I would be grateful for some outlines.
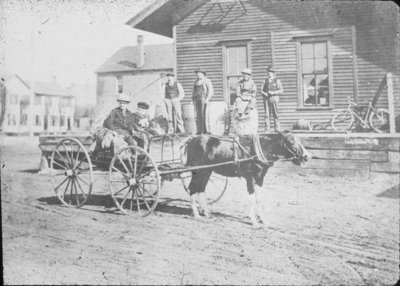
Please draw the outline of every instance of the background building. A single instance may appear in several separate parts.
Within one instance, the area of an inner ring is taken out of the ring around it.
[[[164,107],[163,99],[160,95],[161,75],[173,71],[174,62],[173,51],[173,46],[169,44],[144,46],[143,41],[143,36],[139,35],[137,39],[137,46],[128,47],[124,47],[117,51],[113,56],[97,69],[97,104],[96,111],[98,115],[104,116],[116,107],[116,98],[119,93],[125,93],[131,96],[132,100],[130,106],[130,110],[136,110],[136,104],[142,100],[150,104],[151,108],[150,112],[154,114],[157,105]]]
[[[4,118],[2,127],[2,131],[6,133],[27,133],[31,132],[35,133],[48,132],[65,132],[71,129],[73,125],[74,105],[74,98],[68,91],[54,82],[50,83],[34,82],[32,88],[28,81],[22,79],[17,75],[10,75],[5,77],[5,85],[6,89]]]

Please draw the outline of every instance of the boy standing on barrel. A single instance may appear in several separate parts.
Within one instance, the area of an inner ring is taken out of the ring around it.
[[[270,66],[267,69],[268,75],[261,89],[261,93],[263,97],[264,108],[266,116],[266,125],[267,131],[270,131],[270,124],[267,107],[269,110],[269,115],[273,117],[274,121],[275,131],[280,129],[279,117],[278,112],[279,94],[283,94],[283,88],[280,80],[276,78],[275,73],[276,71],[274,67]]]
[[[197,132],[196,135],[207,133],[206,122],[205,123],[206,117],[206,109],[210,99],[213,94],[213,87],[210,79],[205,76],[206,72],[201,69],[195,71],[197,78],[194,84],[193,91],[192,99],[195,111]]]
[[[184,133],[185,131],[182,118],[182,114],[180,101],[184,98],[184,92],[183,88],[181,84],[175,80],[175,75],[172,73],[167,73],[167,81],[162,87],[162,91],[164,95],[164,99],[167,111],[168,117],[168,121],[169,128],[168,133],[180,132]]]

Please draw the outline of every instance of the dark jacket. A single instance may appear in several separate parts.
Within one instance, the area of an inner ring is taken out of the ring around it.
[[[128,110],[126,110],[126,114],[124,117],[122,111],[120,108],[116,108],[112,110],[107,118],[104,122],[103,127],[105,127],[111,130],[116,131],[126,131],[124,132],[125,134],[127,130],[131,135],[131,131],[134,127],[134,123],[136,122],[136,117],[137,115],[133,113]]]

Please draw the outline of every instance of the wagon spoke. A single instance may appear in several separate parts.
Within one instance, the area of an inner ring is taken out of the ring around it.
[[[87,196],[83,190],[78,180],[75,180],[75,181],[83,195],[86,200],[87,198]],[[77,178],[79,178],[78,176]]]
[[[68,190],[69,184],[70,184],[70,180],[69,179],[66,187],[64,190],[64,192],[62,198],[64,198]],[[69,176],[68,178],[70,179]]]
[[[136,198],[137,206],[139,214],[140,216],[141,214],[141,210],[139,201],[138,196],[136,193]]]
[[[70,168],[69,164],[66,162],[64,158],[58,150],[57,148],[56,151],[60,157],[61,159],[64,163],[66,168]]]
[[[114,196],[118,195],[118,194],[130,186],[128,185],[124,187],[115,193]]]
[[[123,176],[129,179],[131,178],[126,174],[121,171],[113,166],[112,165],[112,169],[113,169]]]
[[[83,157],[79,164],[73,169],[75,170],[77,169],[81,166],[82,162],[83,164],[85,159],[86,161],[86,156],[84,157]],[[87,160],[85,163],[89,163]]]
[[[141,192],[142,197],[145,205],[147,206],[148,210],[152,209],[151,208],[148,204],[144,194],[144,192]],[[138,191],[140,189],[139,185],[138,187]],[[154,198],[151,194],[149,195],[152,196]]]
[[[77,179],[78,177],[78,181],[79,180],[88,186],[89,186],[91,185],[84,180],[78,176]]]
[[[135,158],[134,165],[133,176],[136,176],[137,166],[137,161],[138,159],[137,152],[135,152]]]
[[[136,192],[132,191],[132,193],[130,205],[130,209],[132,212],[133,207],[134,193]]]
[[[137,180],[141,179],[149,174],[153,171],[155,170],[152,169],[144,173],[139,177],[138,176]]]
[[[67,179],[69,179],[69,177],[66,177],[55,189],[56,192],[58,188],[63,184],[64,184]]]
[[[144,195],[145,191],[147,194],[153,198],[156,198],[156,196],[155,196],[145,189],[145,188],[138,185],[139,190],[140,188],[141,194],[144,198],[145,194]]]
[[[78,148],[76,156],[74,165],[73,169],[75,170],[76,169],[76,165],[78,161],[79,157],[79,153],[81,148],[79,144],[78,147]]]
[[[66,156],[67,156],[68,161],[71,165],[72,167],[72,162],[67,150],[66,145],[65,147],[64,141],[62,144],[64,148]]]
[[[122,209],[123,208],[123,204],[124,205],[129,194],[131,190],[132,189],[129,189],[124,198],[121,204]]]
[[[127,172],[127,176],[130,177],[129,175],[130,173],[128,169],[123,161],[123,160],[120,159],[122,158],[118,158],[121,163],[126,171]]]
[[[78,206],[80,204],[78,194],[76,185],[75,180],[76,179],[72,178],[72,189],[74,189],[76,197],[76,202]]]
[[[53,163],[57,165],[65,170],[67,170],[67,167],[60,164],[53,160]]]

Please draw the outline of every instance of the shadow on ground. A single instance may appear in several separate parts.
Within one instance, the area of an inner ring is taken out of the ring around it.
[[[400,199],[400,184],[397,184],[377,195],[377,197],[391,198],[394,199]]]

